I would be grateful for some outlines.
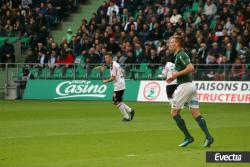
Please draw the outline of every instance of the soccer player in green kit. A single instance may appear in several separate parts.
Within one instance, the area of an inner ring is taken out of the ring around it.
[[[182,47],[183,47],[183,40],[181,36],[176,35],[171,37],[169,43],[169,47],[170,51],[174,53],[175,57],[175,71],[170,78],[167,79],[167,82],[170,83],[177,78],[177,84],[178,86],[174,93],[171,109],[171,115],[177,124],[177,125],[183,133],[185,137],[184,141],[178,146],[184,147],[193,142],[194,139],[189,132],[186,126],[185,122],[182,118],[180,114],[181,107],[187,102],[191,111],[193,117],[197,122],[204,133],[206,137],[203,147],[210,147],[214,140],[210,134],[207,127],[205,119],[201,115],[199,111],[199,104],[197,96],[197,91],[195,86],[192,82],[192,73],[195,67],[191,64],[189,56],[185,52]]]

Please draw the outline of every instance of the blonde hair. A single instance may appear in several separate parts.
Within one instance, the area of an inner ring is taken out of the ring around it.
[[[178,46],[183,47],[184,43],[183,41],[184,41],[183,37],[182,37],[179,35],[175,35],[170,38],[174,39],[175,39],[175,41],[180,45]]]

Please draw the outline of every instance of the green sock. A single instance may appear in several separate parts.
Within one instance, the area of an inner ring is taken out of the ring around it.
[[[173,118],[177,124],[177,125],[179,128],[184,134],[186,138],[190,138],[191,136],[186,126],[184,119],[183,120],[179,114],[177,114],[177,115],[173,117]]]
[[[211,137],[211,136],[208,130],[205,119],[201,116],[201,115],[197,117],[196,120],[198,123],[203,132],[205,133],[206,137],[206,138]]]

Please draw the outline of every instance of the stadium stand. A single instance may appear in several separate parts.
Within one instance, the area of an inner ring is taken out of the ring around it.
[[[247,0],[215,0],[199,1],[191,0],[187,1],[181,0],[110,0],[103,3],[92,16],[90,20],[83,19],[75,33],[70,33],[69,38],[63,40],[59,43],[54,42],[52,37],[48,36],[48,28],[62,18],[62,13],[66,11],[73,4],[68,4],[64,6],[60,6],[59,0],[55,1],[36,1],[32,4],[22,4],[28,1],[22,1],[20,9],[11,8],[8,2],[2,6],[1,31],[9,33],[18,32],[23,37],[30,37],[30,55],[40,58],[31,59],[28,55],[25,62],[30,64],[34,63],[43,64],[40,68],[48,68],[48,60],[52,59],[55,66],[51,69],[58,68],[65,70],[56,70],[46,76],[43,72],[37,77],[60,78],[68,78],[72,77],[76,78],[89,77],[92,79],[99,79],[108,75],[101,68],[104,62],[103,55],[109,51],[113,53],[117,60],[126,70],[126,77],[130,79],[156,79],[159,72],[159,68],[171,54],[168,49],[168,38],[176,33],[183,37],[185,44],[185,49],[196,66],[197,71],[195,77],[196,80],[249,80],[250,62],[250,2]],[[67,62],[69,65],[62,66],[59,60],[69,60],[66,55],[72,55],[72,61]],[[43,62],[36,61],[42,57]],[[38,66],[29,65],[32,69]],[[42,42],[43,47],[39,48]],[[77,64],[81,64],[80,68]]]

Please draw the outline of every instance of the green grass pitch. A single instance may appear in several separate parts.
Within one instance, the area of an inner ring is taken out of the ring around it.
[[[136,109],[135,119],[131,122],[122,122],[120,113],[110,102],[56,101],[0,101],[0,167],[164,167],[168,166],[173,167],[213,167],[217,166],[221,167],[250,166],[250,163],[226,164],[205,163],[205,155],[206,151],[250,151],[250,104],[201,104],[201,111],[206,120],[210,130],[216,141],[211,148],[202,148],[204,137],[195,120],[193,120],[189,111],[185,110],[182,113],[187,125],[196,141],[185,148],[179,148],[178,144],[183,140],[183,136],[171,118],[169,112],[170,108],[168,104],[164,103],[136,103],[128,102],[128,104]]]

